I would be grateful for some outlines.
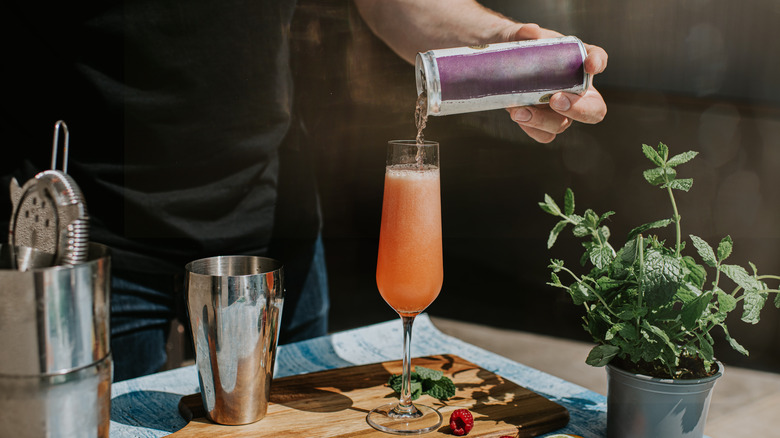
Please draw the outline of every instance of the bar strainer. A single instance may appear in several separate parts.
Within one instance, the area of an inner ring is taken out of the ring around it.
[[[9,230],[9,245],[16,250],[16,260],[19,269],[23,270],[56,265],[81,263],[87,259],[89,240],[89,220],[86,206],[81,190],[75,182],[67,173],[69,145],[69,133],[66,124],[61,120],[55,123],[52,151],[51,169],[41,172],[21,186],[14,178],[11,182],[10,191],[13,207]],[[60,129],[64,132],[63,170],[56,170]],[[44,257],[29,258],[29,253],[44,254]]]

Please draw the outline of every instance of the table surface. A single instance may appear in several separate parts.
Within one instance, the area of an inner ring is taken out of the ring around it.
[[[423,314],[415,320],[412,341],[412,357],[440,354],[455,354],[494,373],[502,376],[567,408],[570,414],[570,424],[554,433],[569,433],[588,438],[604,437],[606,425],[606,397],[602,395],[447,335],[438,330],[427,315]],[[110,434],[111,438],[126,437],[163,437],[183,428],[186,424],[177,411],[181,396],[199,392],[196,366],[188,366],[177,369],[112,384],[111,425]],[[279,346],[276,361],[275,378],[355,365],[360,365],[401,359],[403,334],[400,319],[341,332],[297,343]]]

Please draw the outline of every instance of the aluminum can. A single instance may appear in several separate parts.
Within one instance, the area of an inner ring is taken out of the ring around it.
[[[417,54],[415,63],[417,91],[419,96],[425,92],[427,100],[427,115],[445,115],[547,103],[553,94],[562,91],[578,94],[584,93],[590,84],[590,75],[584,71],[584,63],[587,53],[583,43],[575,36],[523,41],[434,50]]]

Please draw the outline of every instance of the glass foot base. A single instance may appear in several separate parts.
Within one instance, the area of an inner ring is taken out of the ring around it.
[[[417,409],[411,413],[403,413],[396,410],[398,403],[390,403],[378,407],[369,412],[366,417],[367,423],[376,429],[388,433],[403,435],[411,435],[428,433],[437,429],[442,423],[442,416],[436,409],[422,405],[413,405]]]

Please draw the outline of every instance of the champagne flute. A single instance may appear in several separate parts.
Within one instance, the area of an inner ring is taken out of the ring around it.
[[[411,396],[411,335],[414,318],[433,302],[441,290],[443,274],[440,187],[438,143],[430,141],[419,143],[412,140],[397,140],[388,142],[383,204],[376,275],[378,289],[385,301],[398,313],[402,320],[404,336],[402,382],[402,390],[398,401],[377,407],[367,415],[366,420],[373,428],[386,432],[398,434],[422,434],[436,429],[442,424],[442,416],[435,408],[412,403]]]

